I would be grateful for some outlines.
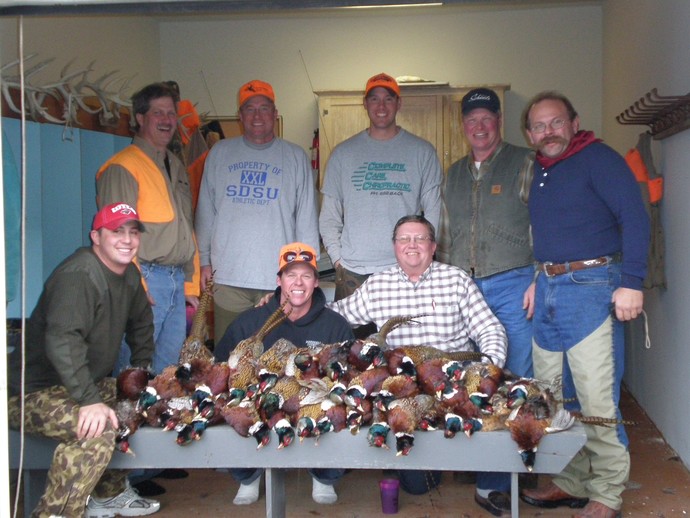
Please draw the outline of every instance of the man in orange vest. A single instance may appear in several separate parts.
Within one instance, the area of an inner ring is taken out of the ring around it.
[[[118,200],[134,206],[147,228],[146,236],[142,236],[137,259],[153,310],[155,350],[152,367],[157,375],[164,367],[178,362],[179,352],[186,336],[186,301],[196,307],[198,303],[199,283],[193,282],[196,247],[193,231],[192,206],[188,176],[182,163],[167,147],[177,128],[177,117],[174,92],[167,84],[155,83],[144,87],[132,96],[132,107],[135,115],[137,132],[132,144],[109,159],[100,169],[97,175],[97,202],[100,207]],[[120,354],[119,369],[128,364],[129,351],[124,347]]]

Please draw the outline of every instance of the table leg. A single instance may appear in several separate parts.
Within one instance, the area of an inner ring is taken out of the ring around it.
[[[285,469],[269,468],[265,470],[266,480],[266,514],[267,518],[285,518],[286,514],[285,487]]]
[[[514,472],[511,475],[511,514],[512,518],[519,518],[519,490],[518,473]]]

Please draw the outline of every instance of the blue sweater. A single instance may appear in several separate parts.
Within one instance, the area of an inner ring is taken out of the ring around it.
[[[645,275],[650,232],[649,219],[643,204],[639,187],[632,173],[622,157],[607,145],[598,142],[589,145],[580,151],[546,169],[536,162],[533,182],[530,189],[529,208],[533,235],[535,259],[540,262],[560,263],[622,253],[622,287],[641,290]]]

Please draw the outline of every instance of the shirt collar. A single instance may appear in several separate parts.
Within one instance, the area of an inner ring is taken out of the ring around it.
[[[505,146],[506,145],[505,141],[501,141],[496,148],[491,154],[488,158],[481,162],[479,170],[476,168],[474,157],[472,153],[468,156],[468,167],[470,172],[475,180],[480,179],[494,160],[500,153]]]
[[[421,274],[419,280],[416,282],[412,281],[399,264],[397,266],[399,275],[404,282],[408,282],[414,285],[416,285],[426,280],[432,273],[434,269],[436,261],[432,261],[428,268]]]

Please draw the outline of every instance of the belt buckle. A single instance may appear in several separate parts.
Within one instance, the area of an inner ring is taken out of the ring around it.
[[[549,274],[548,270],[547,269],[548,266],[552,266],[554,263],[550,261],[548,261],[542,263],[542,270],[545,276],[548,277],[552,277],[556,274]]]

